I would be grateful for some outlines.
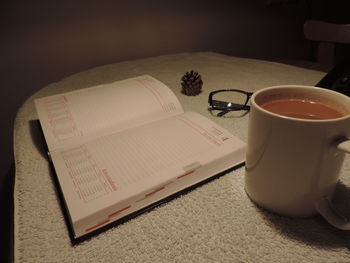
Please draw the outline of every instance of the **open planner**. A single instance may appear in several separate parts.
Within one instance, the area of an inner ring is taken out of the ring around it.
[[[62,200],[72,240],[79,241],[136,215],[150,207],[178,194],[244,162],[246,144],[212,121],[194,112],[184,112],[176,96],[167,86],[149,75],[144,75],[138,77],[56,95],[35,99],[35,105],[47,145],[50,158],[55,171],[55,178]]]

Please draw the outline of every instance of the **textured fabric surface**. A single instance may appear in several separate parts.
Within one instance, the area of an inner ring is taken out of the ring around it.
[[[211,90],[226,88],[235,88],[253,91],[270,85],[293,84],[314,85],[323,77],[324,73],[276,63],[227,56],[209,52],[169,55],[114,64],[103,66],[79,73],[43,88],[27,100],[20,109],[16,118],[14,134],[14,145],[16,165],[15,196],[15,262],[223,262],[350,262],[350,232],[337,230],[329,225],[319,216],[306,219],[294,219],[282,217],[268,212],[254,205],[247,196],[244,190],[244,167],[236,170],[193,191],[123,224],[113,228],[76,246],[72,246],[55,190],[52,178],[52,172],[47,161],[32,99],[44,96],[111,82],[143,74],[148,74],[162,81],[174,91],[186,111],[196,111],[212,119],[243,140],[247,141],[247,127],[248,115],[235,118],[220,118],[211,116],[207,109],[207,97]],[[201,95],[191,97],[181,94],[180,80],[185,71],[193,69],[199,71],[204,83]],[[350,217],[349,201],[350,197],[350,189],[344,185],[349,183],[348,175],[350,171],[349,158],[347,157],[342,173],[340,183],[335,198],[339,207]]]

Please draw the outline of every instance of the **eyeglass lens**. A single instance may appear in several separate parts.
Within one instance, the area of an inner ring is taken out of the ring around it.
[[[213,94],[212,101],[212,106],[216,107],[225,108],[233,108],[231,109],[240,108],[246,104],[247,98],[247,94],[239,92],[225,91],[224,91]]]

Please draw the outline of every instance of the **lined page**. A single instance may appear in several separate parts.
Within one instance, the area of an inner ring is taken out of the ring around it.
[[[151,187],[168,181],[184,172],[184,167],[193,163],[205,164],[226,155],[234,150],[236,138],[209,120],[195,113],[185,113],[145,125],[140,128],[124,131],[100,138],[72,148],[54,152],[53,157],[58,176],[63,190],[71,208],[79,210],[79,214],[83,214],[81,203],[87,204],[86,209],[98,209],[109,204],[113,204],[118,200],[128,198]]]
[[[206,138],[201,136],[181,118],[179,117],[167,120],[143,127],[141,132],[135,129],[127,133],[116,134],[102,138],[86,145],[96,154],[96,161],[101,164],[113,175],[117,185],[121,188],[136,183],[141,180],[147,178],[151,181],[153,175],[166,168],[196,157],[201,152],[209,151],[213,145]]]
[[[68,145],[74,141],[81,142],[85,141],[89,138],[93,138],[121,130],[129,128],[138,124],[157,119],[163,118],[183,112],[182,108],[176,97],[169,88],[157,80],[147,75],[134,78],[67,93],[61,94],[39,99],[35,101],[37,110],[50,150],[59,147],[63,147]]]

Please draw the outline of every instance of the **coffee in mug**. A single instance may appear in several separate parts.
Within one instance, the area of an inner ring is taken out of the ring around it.
[[[267,101],[261,104],[260,106],[265,109],[271,112],[289,117],[299,118],[306,119],[329,119],[338,118],[344,116],[344,113],[335,108],[322,103],[322,102],[305,99],[299,98],[301,99],[291,99],[285,98],[287,99],[282,99]]]
[[[350,153],[350,98],[342,94],[326,89],[308,86],[288,85],[270,87],[255,92],[251,99],[251,109],[249,119],[248,138],[246,158],[245,189],[249,197],[260,206],[279,214],[291,217],[308,217],[319,213],[330,223],[339,229],[350,229],[350,224],[334,211],[332,204],[332,197],[339,178],[339,173],[346,153]]]

